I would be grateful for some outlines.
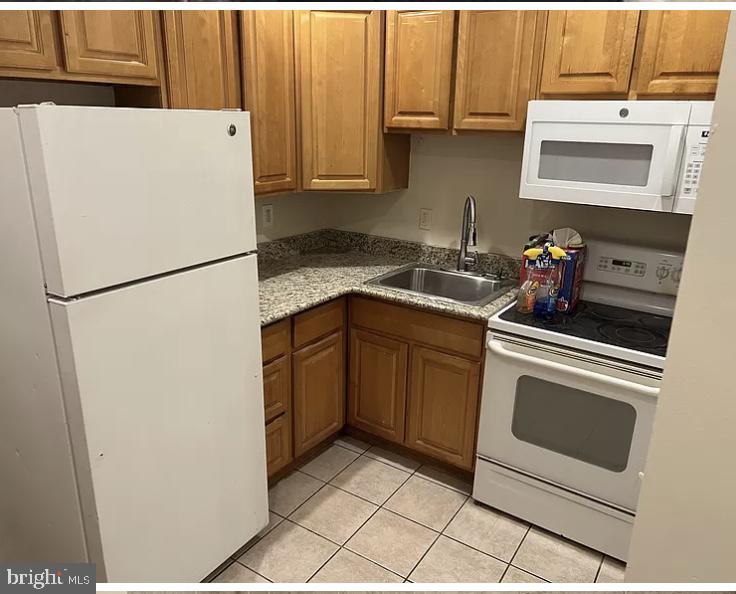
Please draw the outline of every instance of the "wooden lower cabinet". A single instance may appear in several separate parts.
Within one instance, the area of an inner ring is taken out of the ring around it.
[[[287,465],[293,460],[291,438],[291,420],[289,414],[283,414],[267,423],[265,431],[266,437],[266,447],[267,473],[269,477],[273,475]]]
[[[471,361],[431,349],[415,346],[412,350],[406,442],[407,446],[465,469],[472,469],[479,393],[480,363]]]
[[[344,345],[344,333],[340,330],[294,352],[292,361],[293,365],[294,455],[299,456],[339,430],[344,426],[345,410]]]
[[[407,343],[362,330],[351,329],[349,349],[350,357],[350,377],[348,398],[349,424],[392,441],[400,443],[404,441],[406,405],[406,385],[409,347]]]
[[[290,360],[287,354],[263,366],[263,379],[265,418],[267,422],[290,410],[291,392],[291,371]]]

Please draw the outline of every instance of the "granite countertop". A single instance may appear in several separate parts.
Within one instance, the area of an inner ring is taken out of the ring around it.
[[[429,296],[423,296],[388,288],[364,284],[367,280],[418,260],[393,254],[378,254],[352,250],[327,249],[287,255],[277,258],[259,256],[259,283],[261,326],[266,325],[344,295],[353,293],[376,297],[395,302],[424,308],[433,311],[485,321],[515,298],[516,290],[511,290],[483,307],[466,305]]]

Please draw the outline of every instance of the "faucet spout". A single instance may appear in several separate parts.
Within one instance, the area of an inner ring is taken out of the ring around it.
[[[468,252],[468,247],[477,247],[476,202],[474,197],[470,195],[466,198],[464,208],[460,239],[460,249],[458,259],[457,270],[463,272],[468,272],[468,266],[477,264],[477,252]]]

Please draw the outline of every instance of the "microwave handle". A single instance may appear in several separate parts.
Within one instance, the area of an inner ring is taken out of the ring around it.
[[[591,380],[608,385],[615,388],[634,392],[647,397],[657,397],[659,394],[659,389],[618,378],[612,377],[599,373],[533,357],[511,351],[505,348],[498,342],[491,340],[488,343],[488,347],[494,354],[526,364],[544,368],[554,372],[559,372],[585,379]]]
[[[665,156],[663,162],[663,170],[661,186],[658,194],[662,196],[669,197],[674,196],[679,176],[682,146],[685,129],[685,125],[673,125],[671,127]]]

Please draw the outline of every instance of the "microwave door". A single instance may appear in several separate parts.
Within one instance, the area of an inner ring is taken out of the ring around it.
[[[672,208],[685,126],[654,124],[603,124],[595,122],[552,122],[536,121],[528,125],[525,143],[520,196],[524,198],[605,206],[670,212]]]

